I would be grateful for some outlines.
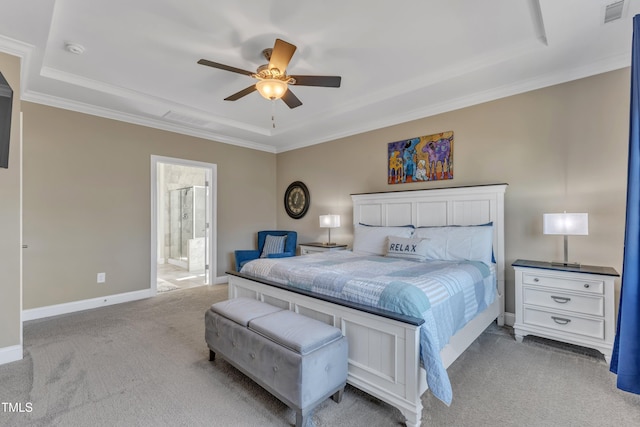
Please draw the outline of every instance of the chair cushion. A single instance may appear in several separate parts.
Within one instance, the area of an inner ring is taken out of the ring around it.
[[[240,297],[216,303],[211,306],[211,309],[215,312],[235,322],[242,326],[247,327],[248,323],[252,320],[275,312],[282,311],[282,309],[251,298]]]
[[[266,316],[255,318],[249,322],[249,329],[262,335],[300,354],[305,355],[335,340],[339,339],[342,335],[340,330],[317,320],[309,318],[288,310],[283,310]]]
[[[284,252],[285,242],[287,235],[280,236],[268,235],[265,238],[265,242],[263,248],[263,250],[260,256],[261,258],[265,258],[270,254],[276,254]]]

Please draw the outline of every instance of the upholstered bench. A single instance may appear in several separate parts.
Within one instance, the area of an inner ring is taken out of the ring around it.
[[[205,338],[210,351],[210,361],[218,354],[296,412],[296,427],[305,426],[315,406],[331,396],[338,404],[341,400],[347,377],[348,342],[339,329],[302,315],[249,298],[237,298],[214,304],[205,312]]]

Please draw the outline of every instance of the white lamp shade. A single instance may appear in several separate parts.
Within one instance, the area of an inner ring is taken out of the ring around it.
[[[320,215],[319,220],[321,229],[322,228],[335,228],[340,227],[340,216],[338,215]]]
[[[551,213],[549,214],[543,214],[543,234],[558,235],[588,235],[588,213]]]

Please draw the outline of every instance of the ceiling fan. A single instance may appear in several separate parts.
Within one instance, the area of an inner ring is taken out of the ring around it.
[[[341,76],[286,75],[286,69],[296,49],[296,46],[280,39],[276,39],[274,47],[262,50],[262,54],[270,62],[259,67],[255,73],[245,70],[203,59],[198,60],[198,64],[204,65],[249,76],[258,80],[258,82],[224,99],[228,101],[235,101],[251,93],[256,90],[264,97],[271,100],[282,99],[289,108],[295,108],[303,104],[290,90],[289,85],[332,87],[340,87],[341,81]]]

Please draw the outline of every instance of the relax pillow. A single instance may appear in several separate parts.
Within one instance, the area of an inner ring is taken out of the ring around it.
[[[372,226],[360,224],[354,228],[354,238],[352,251],[363,254],[382,255],[386,255],[386,241],[388,236],[393,236],[409,238],[413,231],[413,226]]]
[[[278,254],[284,252],[285,241],[287,236],[285,235],[281,236],[267,235],[265,239],[265,244],[264,242],[263,250],[260,256],[262,258],[266,258],[270,254]]]
[[[493,229],[492,225],[479,225],[477,226],[454,226],[432,227],[421,227],[416,229],[413,234],[413,238],[425,238],[429,239],[426,254],[426,259],[449,260],[461,260],[480,261],[490,266],[492,262],[492,252]]]
[[[424,261],[426,258],[426,253],[428,246],[428,239],[414,238],[408,238],[393,236],[387,236],[387,245],[386,247],[387,251],[386,256],[389,257],[402,258],[420,261]]]

